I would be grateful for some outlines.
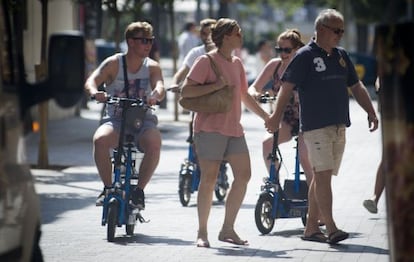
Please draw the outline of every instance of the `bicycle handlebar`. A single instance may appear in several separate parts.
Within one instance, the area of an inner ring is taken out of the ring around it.
[[[261,95],[258,99],[259,102],[262,103],[268,103],[272,102],[276,100],[276,95],[270,96],[270,94],[266,92],[266,93]]]
[[[131,107],[136,107],[134,106],[142,107],[146,109],[150,109],[154,110],[156,109],[149,105],[148,105],[144,99],[140,98],[133,98],[121,97],[111,96],[107,96],[107,100],[105,102],[101,102],[101,103],[112,104],[128,104],[130,108]],[[91,100],[95,100],[95,96],[91,96]],[[159,105],[160,103],[158,100],[156,104]]]

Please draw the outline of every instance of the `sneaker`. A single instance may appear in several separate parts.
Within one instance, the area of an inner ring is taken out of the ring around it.
[[[131,199],[130,204],[135,208],[139,208],[137,209],[144,210],[145,208],[145,197],[144,192],[141,188],[135,187],[134,188],[131,192]]]
[[[104,201],[105,197],[105,188],[99,195],[96,200],[96,206],[103,206]]]
[[[370,199],[366,200],[363,201],[363,206],[371,213],[372,213],[376,214],[378,211],[377,206],[374,200]]]

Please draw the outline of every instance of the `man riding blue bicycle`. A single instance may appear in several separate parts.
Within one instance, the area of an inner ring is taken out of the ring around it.
[[[142,98],[150,106],[155,105],[165,97],[164,83],[161,69],[159,63],[148,57],[154,39],[152,26],[146,22],[135,22],[128,25],[125,31],[125,38],[128,48],[125,54],[118,53],[106,58],[94,72],[86,79],[85,90],[99,102],[105,102],[108,96],[135,98]],[[157,128],[158,120],[151,110],[147,110],[142,117],[142,122],[133,127],[126,127],[126,133],[134,135],[134,141],[137,147],[144,155],[138,170],[139,178],[137,189],[133,194],[133,204],[141,210],[145,208],[145,196],[143,191],[150,180],[159,162],[161,145],[161,133]],[[97,206],[102,205],[105,195],[105,189],[112,188],[112,165],[110,155],[111,150],[118,146],[119,133],[121,120],[121,109],[108,104],[105,117],[93,136],[93,154],[98,171],[104,185],[104,189],[96,201]],[[98,91],[98,87],[105,84],[105,91]]]

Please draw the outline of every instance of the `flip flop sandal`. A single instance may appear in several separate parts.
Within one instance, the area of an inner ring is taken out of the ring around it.
[[[315,242],[326,243],[328,239],[322,232],[316,232],[308,236],[302,236],[301,239],[305,241],[310,241]]]
[[[341,230],[338,230],[334,232],[330,234],[329,234],[327,242],[330,244],[337,244],[337,243],[346,239],[349,237],[349,234]]]
[[[209,241],[208,240],[204,240],[200,238],[197,240],[197,247],[201,247],[208,248],[210,247]]]
[[[248,245],[248,242],[249,241],[240,239],[237,235],[232,236],[234,237],[226,236],[221,232],[220,233],[218,237],[219,240],[225,242],[237,245]]]

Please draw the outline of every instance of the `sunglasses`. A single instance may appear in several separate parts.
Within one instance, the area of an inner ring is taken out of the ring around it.
[[[323,26],[329,29],[334,33],[338,35],[342,34],[346,31],[344,29],[336,28],[323,24],[322,24]]]
[[[146,45],[147,44],[153,44],[154,38],[155,37],[150,38],[138,37],[130,37],[135,40],[139,40],[141,43],[142,44]]]
[[[275,49],[276,52],[279,53],[283,53],[290,54],[292,52],[293,48],[283,48],[276,46]]]

